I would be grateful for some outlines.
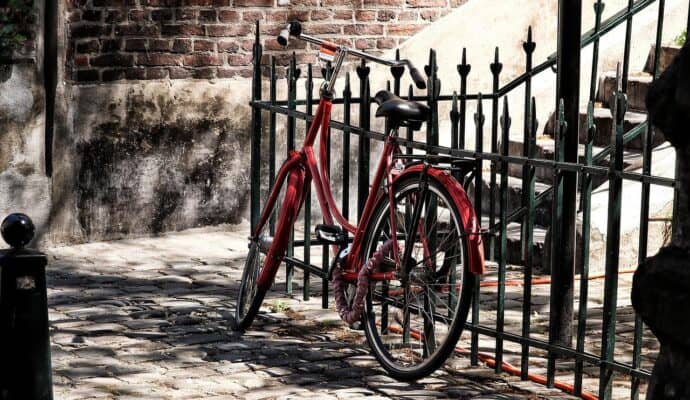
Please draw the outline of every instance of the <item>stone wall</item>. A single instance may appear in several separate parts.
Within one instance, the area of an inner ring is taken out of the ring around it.
[[[58,79],[55,126],[51,142],[45,132],[45,96],[43,86],[43,3],[38,1],[36,33],[14,65],[3,69],[0,90],[0,214],[20,211],[32,215],[39,230],[37,244],[58,244],[131,237],[201,226],[241,222],[248,212],[249,180],[249,94],[255,21],[260,21],[266,57],[275,56],[278,63],[285,65],[294,50],[300,63],[315,62],[314,50],[295,41],[288,51],[277,46],[274,38],[287,20],[301,20],[308,32],[375,53],[396,47],[403,41],[460,4],[460,0],[289,0],[253,0],[58,0]]]

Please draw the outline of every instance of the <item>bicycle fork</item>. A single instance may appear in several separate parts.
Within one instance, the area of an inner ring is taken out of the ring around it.
[[[264,266],[257,281],[257,286],[264,290],[268,290],[273,283],[278,269],[285,256],[292,228],[296,220],[304,200],[304,191],[306,174],[303,168],[287,168],[287,163],[284,167],[286,172],[281,171],[282,179],[277,181],[268,199],[267,205],[258,225],[252,240],[262,241],[268,241],[258,237],[259,233],[268,220],[273,209],[273,205],[277,200],[280,190],[285,179],[287,179],[287,183],[284,200],[278,218],[274,237],[269,239],[272,243],[264,261]]]

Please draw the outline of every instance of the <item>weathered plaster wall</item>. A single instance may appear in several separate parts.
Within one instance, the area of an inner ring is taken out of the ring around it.
[[[30,214],[35,221],[40,231],[45,229],[51,204],[51,182],[45,175],[44,152],[44,98],[39,74],[35,65],[31,63],[20,63],[20,64],[0,66],[0,218],[11,212],[24,212]]]
[[[137,83],[69,87],[69,116],[64,129],[56,134],[55,147],[54,199],[56,204],[51,217],[53,241],[64,242],[109,239],[175,230],[198,226],[240,222],[248,203],[249,110],[245,100],[250,84],[245,81],[160,81]]]

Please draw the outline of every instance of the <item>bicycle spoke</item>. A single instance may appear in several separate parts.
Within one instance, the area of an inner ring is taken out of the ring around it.
[[[423,335],[425,356],[426,357],[430,356],[429,355],[434,353],[436,347],[435,336],[435,329],[433,316],[434,312],[434,302],[431,294],[428,293],[428,287],[426,291],[423,298],[424,306],[424,337]]]

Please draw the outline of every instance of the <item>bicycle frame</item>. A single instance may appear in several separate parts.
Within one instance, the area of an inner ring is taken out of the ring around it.
[[[352,247],[352,254],[357,254],[364,236],[378,197],[376,193],[381,185],[384,177],[389,176],[388,185],[393,185],[389,174],[392,163],[392,156],[399,148],[394,140],[387,140],[384,145],[383,152],[379,161],[365,206],[360,220],[357,225],[352,225],[339,211],[331,191],[325,152],[332,108],[332,100],[326,96],[322,96],[314,118],[311,124],[303,145],[299,151],[291,151],[278,172],[275,180],[275,184],[267,200],[267,206],[263,209],[271,210],[278,197],[284,182],[293,173],[306,173],[306,178],[301,186],[289,190],[297,190],[297,199],[301,199],[299,206],[289,205],[289,208],[298,213],[304,200],[304,189],[312,180],[325,224],[331,225],[336,221],[347,231],[354,235]],[[279,263],[273,268],[264,270],[257,283],[262,286],[271,284]],[[252,235],[257,236],[268,220],[270,216],[264,211]],[[358,268],[350,266],[343,276],[349,281],[356,280]],[[321,153],[318,161],[315,155],[313,146],[316,141],[319,131],[321,131]],[[374,273],[371,280],[392,279],[392,273],[382,274]],[[394,258],[398,259],[398,250],[394,247]],[[275,240],[287,240],[282,237]],[[353,260],[359,257],[349,257]]]
[[[293,214],[289,220],[294,222],[304,201],[305,188],[313,181],[319,204],[325,224],[333,225],[335,221],[354,236],[351,250],[343,276],[346,281],[355,282],[362,262],[360,254],[363,239],[376,203],[379,198],[377,194],[385,176],[387,177],[388,193],[392,196],[392,184],[399,178],[410,174],[423,172],[420,164],[406,168],[398,177],[392,178],[391,169],[393,155],[401,150],[395,141],[395,134],[387,136],[363,211],[361,218],[356,225],[352,225],[339,211],[331,191],[325,152],[332,108],[332,99],[322,94],[317,110],[302,147],[299,151],[292,150],[277,174],[274,185],[253,236],[257,236],[268,220],[267,210],[271,210],[278,197],[285,180],[289,180],[289,190],[297,192],[292,198],[300,203],[287,205]],[[468,254],[470,271],[475,274],[483,274],[485,269],[480,228],[471,203],[461,185],[445,171],[430,167],[425,171],[445,184],[459,210],[464,226],[468,228],[469,243]],[[281,262],[274,262],[269,268],[265,268],[257,282],[259,286],[269,288]],[[371,273],[370,280],[386,280],[395,279],[395,272]],[[320,156],[318,161],[313,148],[320,130],[321,134]],[[400,257],[398,249],[394,245],[393,250],[394,261],[398,262]],[[274,238],[283,241],[279,246],[286,246],[288,238]],[[298,174],[297,178],[288,179],[293,174]],[[391,224],[394,218],[391,214]]]

